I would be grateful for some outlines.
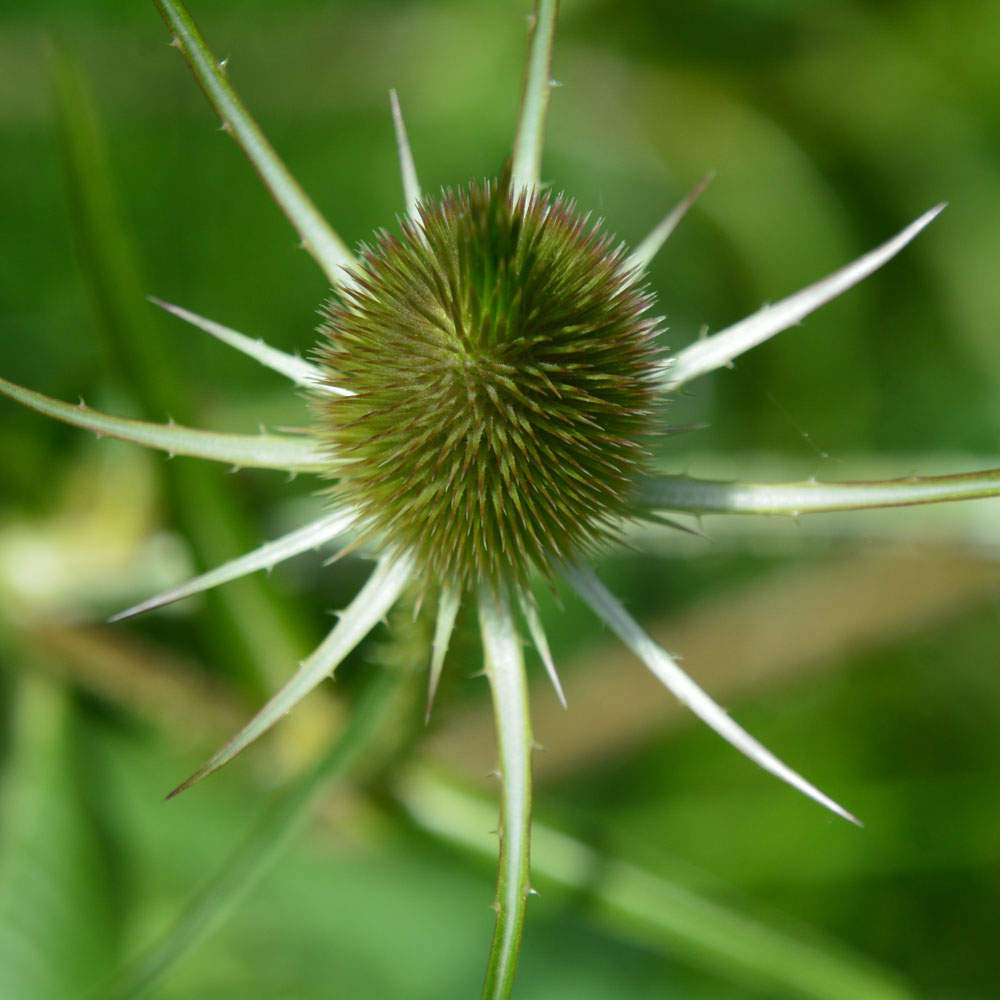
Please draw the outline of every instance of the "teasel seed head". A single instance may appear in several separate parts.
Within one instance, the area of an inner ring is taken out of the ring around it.
[[[658,321],[648,315],[652,300],[624,251],[561,196],[514,194],[507,176],[423,203],[398,238],[383,231],[362,251],[360,273],[341,299],[327,306],[319,360],[330,383],[354,395],[321,394],[317,403],[317,432],[331,446],[334,499],[355,508],[365,538],[413,553],[426,578],[466,589],[479,584],[524,586],[532,565],[544,573],[617,534],[622,518],[632,515],[632,492],[655,424]]]

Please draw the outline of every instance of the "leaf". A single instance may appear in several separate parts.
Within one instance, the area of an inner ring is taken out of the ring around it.
[[[398,153],[406,207],[406,213],[410,220],[414,221],[418,219],[417,209],[421,199],[421,191],[412,154],[407,135],[396,90],[390,90],[390,97],[392,114],[397,143]]]
[[[807,316],[863,280],[884,265],[920,233],[946,206],[942,203],[929,210],[891,239],[819,281],[709,337],[699,340],[680,351],[672,358],[664,372],[663,381],[665,390],[673,390],[702,375],[729,364],[735,358],[775,335],[800,322]]]
[[[113,616],[108,622],[116,622],[169,604],[262,569],[268,569],[305,551],[316,548],[340,534],[351,524],[353,514],[338,512],[318,519],[303,527],[265,544],[245,555],[226,563]]]
[[[254,467],[293,471],[322,471],[329,463],[317,441],[307,435],[300,438],[264,434],[252,435],[227,434],[188,428],[173,424],[158,424],[105,414],[81,403],[75,406],[22,387],[0,377],[0,393],[38,412],[94,433],[165,451],[173,455],[184,455],[219,461],[238,467]]]
[[[302,662],[294,675],[264,706],[249,723],[192,775],[166,797],[170,798],[196,784],[234,758],[284,716],[303,698],[329,676],[343,660],[365,637],[390,609],[410,579],[412,572],[412,560],[406,556],[383,556],[365,585],[340,617],[338,623],[312,654]]]
[[[1000,468],[979,472],[927,477],[912,476],[890,480],[862,482],[826,483],[811,480],[788,483],[761,483],[707,480],[684,476],[648,477],[640,482],[639,503],[649,507],[699,515],[710,514],[784,514],[788,515],[907,506],[1000,496]]]
[[[200,329],[237,350],[253,358],[266,367],[278,372],[299,385],[312,388],[323,388],[323,373],[318,367],[302,359],[269,346],[259,339],[255,340],[245,335],[183,308],[150,296],[149,301],[175,316]]]
[[[110,968],[116,956],[118,931],[105,856],[87,809],[76,774],[79,752],[73,741],[72,705],[66,693],[30,675],[19,677],[12,751],[4,769],[0,814],[0,997],[16,1000],[55,1000],[79,996]]]
[[[629,265],[643,269],[646,268],[715,176],[714,172],[708,172],[688,193],[635,248],[630,256]]]
[[[222,120],[223,128],[232,135],[259,175],[271,194],[302,239],[304,246],[317,261],[335,289],[350,283],[349,272],[355,268],[355,260],[347,246],[326,221],[281,160],[231,85],[225,65],[215,58],[186,8],[179,0],[155,0],[156,5],[209,101]]]
[[[428,693],[425,720],[429,722],[433,705],[449,644],[461,603],[461,589],[446,586],[442,588],[438,605],[435,629],[432,645],[432,655],[428,683]]]

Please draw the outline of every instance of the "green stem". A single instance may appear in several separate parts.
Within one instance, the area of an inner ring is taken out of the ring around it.
[[[500,852],[496,900],[496,924],[482,1000],[504,1000],[511,995],[523,933],[527,899],[530,893],[529,850],[531,818],[531,755],[532,741],[526,680],[520,638],[506,595],[494,595],[485,585],[479,595],[479,612],[486,662],[486,672],[491,686],[497,735],[501,795],[499,836]]]
[[[316,439],[305,435],[300,436],[259,434],[249,435],[220,433],[170,424],[159,424],[106,414],[81,404],[73,405],[25,388],[0,378],[0,394],[49,417],[92,432],[99,437],[111,437],[146,447],[164,451],[171,455],[185,455],[224,463],[237,468],[252,467],[294,472],[319,472],[325,468],[323,448]]]
[[[223,130],[230,132],[259,175],[265,185],[301,238],[304,246],[316,260],[334,287],[341,288],[349,282],[348,274],[355,266],[355,260],[349,248],[330,226],[291,174],[244,105],[229,81],[224,65],[215,58],[183,3],[178,0],[154,0],[155,5],[174,36],[174,43],[182,52],[210,103],[221,119]]]
[[[536,0],[529,37],[529,49],[519,113],[512,153],[512,185],[515,196],[523,190],[532,193],[539,182],[544,133],[550,94],[552,88],[551,73],[552,52],[559,0]]]

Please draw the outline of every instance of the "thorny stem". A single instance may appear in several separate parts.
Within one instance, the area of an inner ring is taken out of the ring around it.
[[[215,931],[273,864],[281,851],[308,818],[319,797],[336,781],[372,767],[372,756],[384,760],[387,750],[385,733],[397,731],[400,715],[408,710],[413,684],[410,670],[395,668],[382,670],[368,688],[351,717],[346,730],[302,777],[276,798],[250,835],[194,898],[167,933],[118,973],[112,982],[94,993],[89,1000],[132,1000],[145,995],[165,980],[174,967]]]
[[[569,891],[578,900],[586,900],[587,915],[618,933],[624,924],[638,940],[664,954],[717,976],[721,973],[751,989],[770,988],[775,995],[816,1000],[916,1000],[914,994],[889,971],[798,924],[743,911],[739,906],[683,884],[600,851],[561,830],[535,822],[532,839],[533,870],[544,885]],[[396,786],[396,794],[414,823],[447,843],[484,858],[490,851],[481,833],[495,807],[426,767],[413,767]]]
[[[499,839],[500,856],[495,906],[497,918],[482,1000],[504,1000],[511,995],[523,933],[527,899],[530,893],[529,850],[531,815],[531,761],[532,740],[526,680],[520,638],[506,595],[496,594],[484,584],[479,594],[479,615],[484,647],[486,673],[491,687],[497,735],[501,792]]]
[[[536,0],[531,22],[528,60],[526,66],[521,102],[512,153],[512,185],[515,196],[523,190],[530,193],[537,187],[540,174],[543,140],[550,93],[552,88],[551,69],[553,43],[558,10],[558,0]]]

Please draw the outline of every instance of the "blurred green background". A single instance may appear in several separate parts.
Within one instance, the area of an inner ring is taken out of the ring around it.
[[[0,400],[0,1000],[75,999],[158,936],[370,692],[371,677],[415,667],[414,693],[366,768],[329,795],[217,930],[148,995],[161,1000],[475,997],[492,931],[492,823],[430,795],[430,773],[492,812],[490,726],[472,617],[460,628],[428,739],[417,722],[426,635],[402,613],[395,641],[383,630],[263,745],[176,802],[159,802],[289,671],[364,580],[368,563],[305,558],[145,620],[105,627],[104,617],[193,571],[294,527],[320,505],[311,482],[197,466],[84,435]],[[832,819],[686,719],[571,596],[539,593],[571,711],[540,683],[533,704],[541,743],[535,818],[567,838],[538,844],[538,900],[531,904],[517,995],[522,998],[922,997],[955,1000],[996,997],[1000,850],[1000,644],[997,500],[932,510],[704,525],[709,540],[642,531],[601,572],[635,613],[756,736],[867,822],[864,831]],[[944,199],[949,210],[882,273],[675,402],[670,420],[701,428],[663,442],[662,467],[706,475],[849,478],[955,471],[999,465],[1000,103],[996,5],[986,1],[564,0],[543,176],[632,244],[710,168],[718,176],[650,269],[670,344],[678,347],[830,272]],[[150,3],[0,2],[0,374],[52,395],[126,413],[241,431],[304,425],[307,408],[282,380],[141,301],[153,293],[288,350],[309,351],[326,285],[207,106]],[[386,92],[397,87],[425,192],[497,173],[508,153],[520,86],[527,1],[203,0],[191,10],[279,153],[352,246],[393,221],[403,206]]]

